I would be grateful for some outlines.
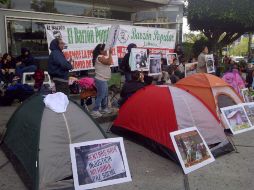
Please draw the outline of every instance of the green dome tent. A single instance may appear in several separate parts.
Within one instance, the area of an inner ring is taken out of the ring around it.
[[[7,124],[7,130],[2,145],[3,149],[14,165],[23,180],[29,189],[74,189],[73,184],[69,144],[105,138],[105,135],[99,126],[96,125],[90,116],[86,113],[77,105],[73,102],[70,101],[66,113],[56,113],[45,107],[42,95],[35,95],[21,105],[12,116]]]

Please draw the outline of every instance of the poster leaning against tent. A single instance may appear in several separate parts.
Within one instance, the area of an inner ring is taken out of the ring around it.
[[[204,166],[211,163],[215,160],[209,148],[201,135],[196,127],[192,127],[190,128],[184,129],[170,133],[170,136],[177,154],[178,158],[183,169],[185,174],[187,174]]]
[[[91,141],[82,143],[70,144],[70,149],[72,165],[73,174],[75,190],[91,189],[110,185],[122,183],[131,181],[131,178],[128,164],[123,142],[123,138],[110,138],[112,139],[107,139]]]
[[[207,73],[215,73],[214,57],[212,54],[211,54],[207,55],[206,54],[205,58],[207,70]]]
[[[253,89],[251,90],[247,88],[243,88],[242,90],[241,88],[241,94],[244,100],[244,102],[248,103],[249,102],[253,102],[254,98],[254,93]]]
[[[189,63],[185,64],[185,77],[192,75],[197,73],[197,68],[198,62],[193,62],[195,63]]]
[[[162,71],[161,70],[161,55],[159,54],[150,54],[149,57],[149,75],[151,76],[156,75],[160,75]]]
[[[254,129],[254,128],[251,124],[246,112],[242,104],[238,104],[240,105],[237,105],[221,108],[221,111],[224,118],[228,126],[232,132],[233,134],[237,134],[241,133]]]

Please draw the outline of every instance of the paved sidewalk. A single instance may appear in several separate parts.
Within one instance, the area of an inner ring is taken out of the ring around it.
[[[254,168],[253,164],[254,158],[254,130],[246,133],[235,136],[233,140],[237,147],[239,153],[234,152],[217,158],[215,162],[184,177],[181,168],[173,162],[155,154],[147,149],[139,145],[127,140],[124,141],[128,160],[133,181],[132,182],[101,188],[107,190],[144,190],[195,190],[252,190],[254,185]],[[12,165],[5,156],[0,148],[0,190],[26,190],[25,186],[16,173]],[[11,115],[17,107],[0,107],[0,133]],[[105,132],[110,124],[111,123],[101,124]],[[108,133],[109,137],[114,137],[115,135]]]

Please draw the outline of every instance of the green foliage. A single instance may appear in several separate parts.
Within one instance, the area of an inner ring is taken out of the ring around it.
[[[254,31],[254,0],[188,0],[188,21],[190,25],[190,30],[198,30],[202,31],[207,38],[211,45],[212,51],[217,51],[226,46],[232,43],[245,33],[248,32]]]
[[[248,45],[249,39],[247,38],[243,38],[239,44],[229,49],[229,51],[230,55],[241,56],[246,56],[248,53]]]
[[[220,30],[226,32],[240,32],[238,31],[246,32],[254,30],[254,0],[189,0],[188,7],[188,20],[190,24],[190,28],[193,30],[201,30],[206,29],[215,30],[213,29]]]
[[[184,57],[185,61],[187,61],[191,58],[193,57],[192,49],[193,47],[193,43],[185,42],[182,44],[184,52]]]
[[[0,4],[5,4],[9,3],[9,0],[0,0]]]

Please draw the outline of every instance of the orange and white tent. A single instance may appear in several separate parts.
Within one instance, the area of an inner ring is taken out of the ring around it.
[[[238,95],[232,87],[220,78],[210,74],[200,73],[199,74],[195,74],[180,80],[176,84],[176,86],[180,88],[185,90],[191,94],[195,96],[205,104],[213,113],[218,115],[218,117],[222,118],[220,112],[220,108],[238,104],[243,102],[242,98]],[[223,121],[222,121],[224,126],[226,126],[225,122]]]

